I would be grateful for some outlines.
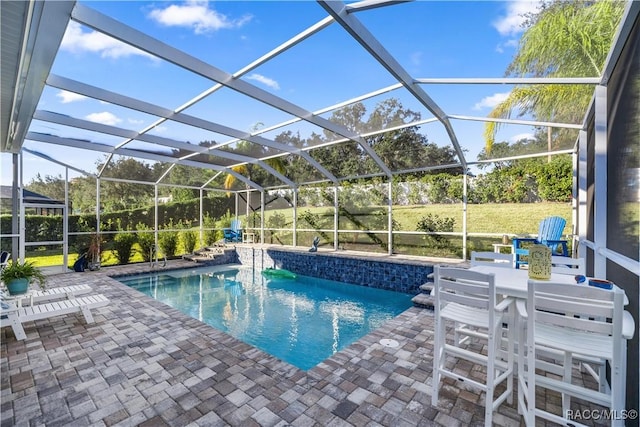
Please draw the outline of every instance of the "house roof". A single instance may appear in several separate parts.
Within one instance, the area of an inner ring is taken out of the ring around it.
[[[29,190],[23,188],[23,198],[24,202],[29,203],[51,204],[55,204],[57,205],[65,203],[59,201]],[[0,188],[0,199],[12,199],[12,186],[1,185]]]

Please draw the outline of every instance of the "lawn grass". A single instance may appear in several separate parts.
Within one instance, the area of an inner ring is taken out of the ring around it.
[[[544,218],[550,216],[562,216],[570,225],[571,219],[571,205],[564,203],[538,203],[534,204],[481,204],[467,205],[467,232],[472,233],[532,234],[537,233],[539,222]],[[436,215],[442,218],[455,218],[454,232],[462,232],[463,216],[461,205],[437,204],[439,205],[403,206],[393,208],[394,219],[400,224],[400,230],[411,231],[416,230],[416,224],[425,216],[429,214]]]
[[[543,218],[550,216],[560,216],[566,219],[568,224],[571,224],[572,208],[569,203],[560,203],[543,202],[527,204],[508,203],[500,204],[470,204],[467,208],[467,232],[473,233],[524,234],[537,234],[539,223]],[[453,218],[455,222],[453,232],[462,232],[463,214],[461,204],[433,204],[429,205],[393,206],[393,218],[399,225],[398,231],[416,231],[418,222],[429,214],[443,218]],[[386,211],[386,206],[349,209],[362,223],[374,222],[372,211]],[[299,214],[307,210],[316,215],[333,217],[333,208],[329,207],[298,208]],[[265,224],[276,212],[285,215],[287,225],[292,223],[293,209],[266,211],[265,216]],[[568,234],[571,230],[570,226],[564,231]],[[243,218],[242,223],[247,224]],[[370,222],[367,217],[371,217]]]
[[[40,250],[27,252],[26,256],[27,260],[33,262],[38,267],[63,265],[63,259],[62,250]],[[105,266],[116,265],[118,264],[116,254],[110,250],[103,250],[101,256],[101,265]],[[71,268],[79,256],[77,253],[68,253],[68,266]],[[142,262],[143,258],[138,251],[135,251],[130,259],[130,263]],[[134,248],[138,246],[137,243]]]

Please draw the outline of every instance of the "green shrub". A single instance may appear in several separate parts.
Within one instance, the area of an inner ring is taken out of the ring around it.
[[[320,230],[324,228],[324,226],[327,222],[327,217],[315,214],[308,210],[306,210],[299,214],[299,228],[308,228],[315,229],[320,235],[323,240],[328,242],[333,240],[332,237],[325,232]]]
[[[277,212],[272,215],[271,215],[267,221],[267,227],[270,228],[285,228],[286,226],[286,218],[284,214],[280,212]]]
[[[155,248],[155,236],[153,230],[145,224],[139,222],[136,226],[137,233],[138,243],[140,247],[140,254],[145,262],[149,262],[153,260],[154,256]]]
[[[122,232],[117,234],[113,240],[112,245],[113,251],[114,251],[119,264],[123,265],[128,264],[130,259],[133,252],[133,246],[137,240],[135,233],[126,232]]]
[[[550,162],[543,163],[537,173],[537,179],[540,198],[545,201],[570,202],[572,197],[572,190],[573,180],[572,171],[573,169],[571,156],[567,155],[565,156],[554,156]]]
[[[243,229],[244,228],[260,228],[261,224],[261,216],[259,211],[254,211],[249,214],[249,218],[245,220],[248,222],[245,224],[241,224]]]
[[[451,176],[443,173],[442,174],[428,175],[422,179],[428,184],[427,187],[426,192],[429,202],[435,204],[445,203],[449,203],[447,195],[447,191],[449,184]]]
[[[193,253],[197,242],[198,236],[197,232],[193,230],[187,230],[182,232],[181,233],[182,244],[186,253]]]
[[[425,184],[420,181],[409,181],[407,184],[408,188],[407,201],[410,205],[422,204],[426,201],[424,199],[425,188]]]
[[[418,221],[417,227],[417,231],[432,233],[445,232],[453,232],[455,223],[455,219],[450,217],[442,218],[440,216],[429,213]],[[432,234],[424,236],[428,245],[434,246],[437,248],[448,248],[451,244],[450,240],[445,236],[437,234]]]
[[[178,231],[159,231],[158,242],[159,246],[163,254],[167,258],[171,258],[175,256],[177,250],[179,237]],[[164,228],[171,230],[174,226],[173,222],[174,221],[170,220],[168,225]]]
[[[170,258],[174,257],[177,249],[178,241],[178,233],[174,231],[164,231],[159,234],[159,246],[162,252],[165,257]]]
[[[203,232],[203,240],[205,245],[212,245],[218,240],[218,234],[217,230],[210,230],[216,227],[216,220],[208,214],[205,214],[204,221],[204,226],[205,230]],[[220,240],[222,237],[222,233],[220,233]]]
[[[320,216],[308,210],[305,210],[299,214],[298,219],[300,223],[297,227],[304,228],[320,229],[322,224],[321,223]]]
[[[501,168],[497,168],[487,174],[479,176],[473,180],[473,191],[471,195],[472,200],[481,203],[528,203],[540,201],[538,193],[538,183],[535,177],[539,170],[538,164],[531,164],[524,162],[519,162],[511,166]]]

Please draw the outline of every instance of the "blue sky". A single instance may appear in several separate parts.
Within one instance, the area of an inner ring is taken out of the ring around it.
[[[537,3],[484,1],[418,1],[360,12],[355,15],[414,78],[447,77],[502,77],[515,51],[521,32],[522,13],[535,10]],[[328,15],[323,8],[313,1],[191,1],[185,2],[91,1],[84,4],[229,73],[234,73]],[[309,111],[314,111],[393,84],[395,80],[334,22],[327,28],[265,64],[245,74],[242,78],[255,86],[288,100]],[[81,25],[71,22],[53,67],[53,73],[120,93],[171,109],[176,109],[215,83],[131,48]],[[288,120],[290,116],[224,88],[184,112],[248,132],[259,123],[266,127]],[[85,98],[46,87],[38,108],[137,131],[154,121],[151,116]],[[424,89],[447,114],[485,116],[512,88],[506,85],[422,85]],[[28,140],[24,145],[90,172],[94,172],[97,153],[66,148],[54,148]],[[482,137],[483,123],[454,120],[452,125],[469,160],[474,160],[484,144]],[[197,143],[202,140],[229,141],[229,137],[166,123],[150,132],[161,136]],[[78,131],[43,122],[33,122],[31,130],[63,136],[84,138],[111,145],[118,144],[122,139]],[[25,159],[25,183],[38,172],[44,175],[64,174],[64,169],[27,155]],[[397,97],[405,107],[421,113],[423,118],[432,117],[429,112],[400,89],[365,102],[369,111],[386,97]],[[442,126],[436,123],[421,127],[431,142],[441,145],[450,144]],[[498,136],[498,140],[511,140],[532,132],[528,126],[504,126]],[[2,154],[2,182],[10,183],[9,156]],[[306,134],[318,129],[306,123],[285,128]],[[271,139],[284,129],[264,134]]]

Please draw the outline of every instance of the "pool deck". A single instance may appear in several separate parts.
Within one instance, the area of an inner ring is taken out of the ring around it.
[[[87,325],[79,313],[24,324],[27,340],[17,342],[10,328],[3,328],[1,334],[1,426],[375,426],[484,425],[483,394],[466,390],[448,379],[441,388],[439,408],[431,407],[433,331],[433,311],[412,308],[312,369],[305,372],[113,280],[109,275],[150,271],[148,264],[106,268],[96,272],[58,274],[49,277],[48,287],[86,283],[110,299],[110,305],[94,310],[95,323]],[[494,415],[494,424],[504,426],[521,426],[515,403],[502,405]],[[190,261],[172,261],[163,269],[196,266]],[[399,347],[385,347],[378,342],[384,338],[396,340]],[[469,371],[478,370],[473,364],[459,363],[458,369]],[[560,405],[559,398],[547,399],[547,405]]]

